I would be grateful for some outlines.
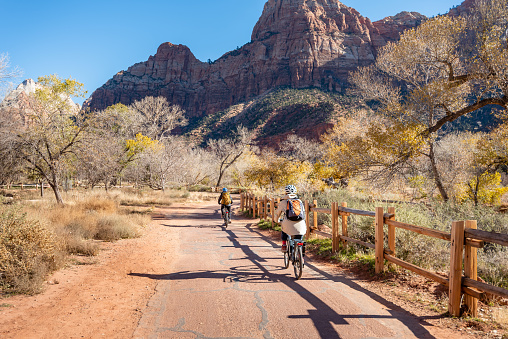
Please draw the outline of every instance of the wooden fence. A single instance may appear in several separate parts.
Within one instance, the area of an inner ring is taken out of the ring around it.
[[[386,214],[381,206],[372,211],[357,210],[347,207],[347,203],[343,202],[340,207],[337,202],[333,202],[330,208],[318,208],[316,199],[311,203],[305,200],[307,230],[306,239],[311,233],[332,239],[332,251],[338,251],[341,243],[345,249],[349,241],[375,250],[375,270],[377,274],[383,272],[385,260],[399,266],[442,284],[448,287],[449,295],[448,311],[453,316],[460,316],[462,294],[464,294],[464,302],[473,318],[478,316],[478,300],[486,293],[502,297],[508,298],[508,290],[478,281],[477,272],[477,248],[483,248],[485,241],[508,247],[508,234],[495,233],[482,231],[477,229],[477,222],[473,220],[452,222],[451,233],[395,221],[396,214],[394,207],[389,207]],[[451,248],[450,265],[448,277],[439,274],[419,267],[396,257],[396,228],[402,229],[451,242]],[[276,223],[275,216],[275,210],[280,202],[280,198],[257,197],[248,193],[241,193],[240,205],[241,211],[248,210],[254,218],[262,218],[266,220],[270,217],[272,224]],[[348,218],[350,214],[371,217],[375,219],[375,243],[371,244],[348,236]],[[317,213],[331,214],[332,227],[331,234],[317,230]],[[387,248],[385,248],[385,232],[384,225],[387,225]],[[310,218],[310,212],[312,212],[312,225]]]

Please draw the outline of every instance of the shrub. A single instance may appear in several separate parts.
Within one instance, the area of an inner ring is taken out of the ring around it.
[[[0,285],[5,289],[9,291],[31,294],[36,293],[40,290],[42,284],[48,273],[57,268],[60,261],[60,254],[54,234],[42,226],[39,222],[28,219],[26,215],[14,210],[2,211],[0,218]]]
[[[93,238],[100,240],[111,241],[122,239],[139,237],[139,234],[135,225],[127,218],[125,216],[113,215],[102,215],[97,221],[97,231]]]

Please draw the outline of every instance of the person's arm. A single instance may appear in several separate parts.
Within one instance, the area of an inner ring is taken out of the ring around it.
[[[284,205],[285,201],[284,200],[280,202],[275,214],[276,214],[275,220],[277,220],[278,221],[281,215],[285,210]]]

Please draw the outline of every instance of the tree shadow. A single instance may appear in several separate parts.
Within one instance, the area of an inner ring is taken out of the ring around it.
[[[306,318],[311,319],[321,338],[341,338],[332,325],[349,325],[348,319],[396,319],[406,326],[417,338],[434,338],[422,324],[427,319],[440,317],[418,317],[378,295],[366,289],[343,275],[324,271],[310,262],[306,261],[306,270],[312,270],[317,274],[306,274],[298,281],[293,278],[291,272],[281,267],[276,268],[272,265],[266,265],[268,259],[257,254],[248,243],[244,243],[246,237],[237,235],[232,229],[226,229],[227,238],[232,244],[224,247],[233,247],[241,250],[246,256],[240,260],[248,260],[250,265],[235,266],[222,270],[208,270],[186,271],[164,274],[130,273],[131,276],[160,280],[178,280],[215,279],[224,281],[248,283],[264,283],[268,284],[279,283],[284,284],[315,308],[308,310],[308,314],[302,315],[291,315],[287,318],[294,319]],[[343,284],[366,295],[386,308],[388,315],[365,314],[354,315],[339,314],[318,296],[300,284],[300,282],[309,280],[326,280]],[[275,248],[280,247],[274,241],[255,229],[253,224],[248,224],[245,229],[249,231],[256,239],[260,238]]]

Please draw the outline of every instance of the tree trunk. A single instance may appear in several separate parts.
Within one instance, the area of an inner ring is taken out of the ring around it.
[[[64,205],[58,185],[58,184],[49,183],[51,187],[52,188],[55,195],[56,200],[59,205]]]
[[[55,165],[55,167],[50,167],[50,177],[46,177],[49,185],[51,186],[55,195],[56,200],[59,205],[64,205],[58,185],[59,180],[58,179],[58,172]]]
[[[42,180],[39,180],[40,186],[40,196],[43,197],[44,197],[44,186],[43,186],[44,184]]]
[[[442,197],[445,202],[449,200],[448,194],[447,193],[442,183],[439,172],[438,171],[435,159],[434,149],[434,145],[433,142],[429,142],[430,148],[429,158],[430,157],[432,171],[435,183]]]
[[[219,187],[224,173],[224,171],[220,171],[219,173],[219,177],[217,182],[216,187]]]
[[[475,188],[473,192],[474,202],[475,206],[478,206],[478,195],[480,183],[480,178],[477,174],[476,179]]]

